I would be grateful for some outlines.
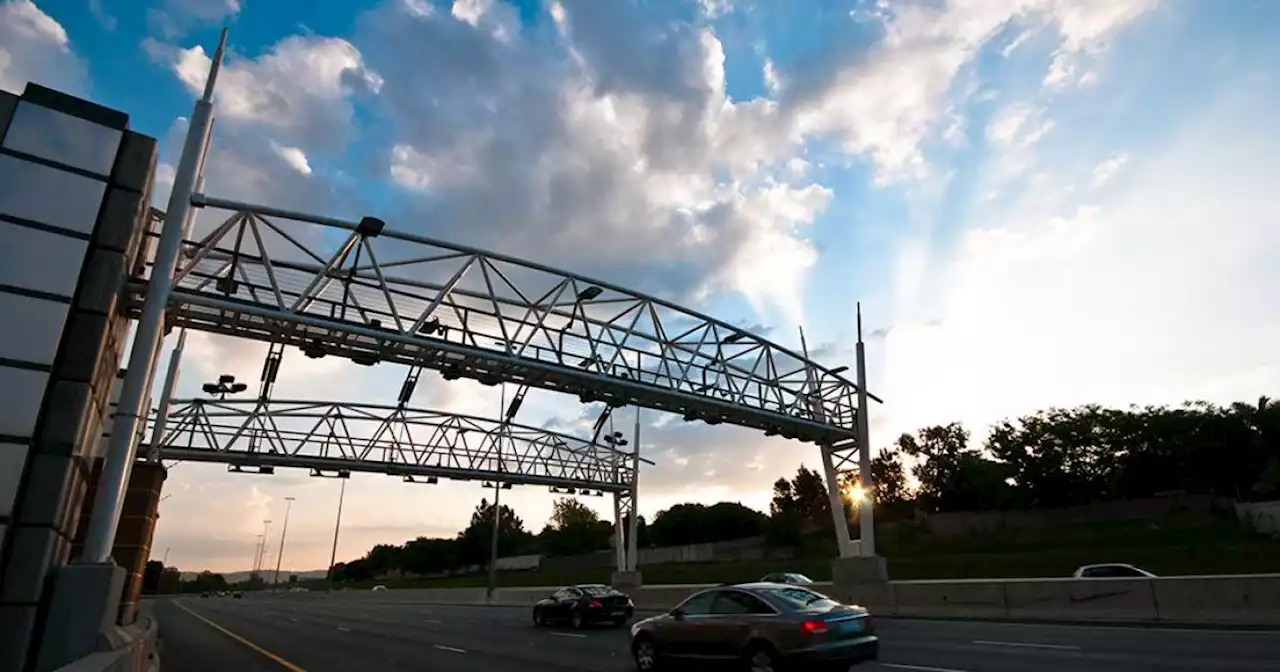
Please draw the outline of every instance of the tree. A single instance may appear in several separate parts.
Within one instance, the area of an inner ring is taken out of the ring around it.
[[[542,549],[550,555],[571,555],[590,552],[608,548],[613,534],[613,526],[609,523],[600,520],[598,514],[578,500],[571,498],[561,498],[554,503],[552,518],[539,536],[539,542]]]
[[[483,499],[473,512],[470,523],[459,535],[459,558],[463,565],[488,565],[495,507]],[[509,507],[502,504],[498,529],[498,556],[503,557],[516,554],[530,545],[531,537],[525,530],[522,522]]]
[[[405,571],[420,574],[428,574],[444,572],[458,566],[458,543],[456,539],[445,539],[420,537],[405,544],[402,554],[402,566]]]
[[[709,507],[701,504],[680,504],[659,512],[649,527],[653,542],[659,546],[673,546],[724,541],[760,535],[766,531],[768,519],[761,513],[735,502],[721,502]]]
[[[976,510],[1005,508],[1009,503],[1012,492],[1008,482],[1011,473],[1007,464],[985,458],[976,450],[968,446],[968,432],[958,423],[922,428],[916,435],[902,434],[897,441],[897,448],[905,454],[919,460],[913,471],[920,484],[916,502],[927,511]]]

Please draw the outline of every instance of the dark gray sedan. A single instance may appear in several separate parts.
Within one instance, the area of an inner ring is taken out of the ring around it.
[[[668,613],[637,622],[631,628],[632,652],[637,668],[643,672],[661,669],[665,663],[683,659],[725,663],[758,672],[773,672],[783,667],[789,670],[847,669],[851,665],[877,659],[879,644],[869,612],[860,606],[844,605],[807,587],[764,582],[721,586],[694,594]]]

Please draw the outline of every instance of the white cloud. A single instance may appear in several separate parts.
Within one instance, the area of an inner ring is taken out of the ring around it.
[[[304,175],[311,175],[312,169],[305,154],[300,148],[283,146],[273,142],[271,147],[277,154],[283,160],[293,169]]]
[[[387,79],[382,93],[394,116],[398,140],[388,154],[388,172],[395,183],[423,193],[415,219],[433,222],[433,234],[517,254],[660,293],[688,298],[729,290],[745,292],[756,304],[797,320],[803,280],[815,256],[802,232],[831,200],[828,190],[771,170],[799,148],[778,123],[777,106],[770,101],[732,102],[725,96],[724,51],[714,32],[677,22],[661,12],[641,12],[626,4],[579,2],[557,4],[563,45],[515,33],[505,42],[472,25],[474,4],[449,16],[417,13],[391,3],[367,17],[359,39],[369,63]],[[767,276],[749,272],[751,267],[767,269]]]
[[[258,125],[304,147],[334,148],[349,137],[353,114],[352,97],[366,93],[376,93],[382,85],[381,77],[366,67],[360,53],[351,43],[339,38],[316,36],[293,36],[282,40],[257,59],[228,57],[219,73],[215,99],[219,119]],[[197,95],[202,92],[212,60],[200,45],[179,50],[149,40],[145,45],[152,55],[169,65],[188,90]]]
[[[87,87],[87,70],[85,64],[73,52],[68,35],[63,26],[29,0],[11,0],[0,4],[0,88],[20,95],[28,81],[74,94],[85,95]]]
[[[1112,180],[1119,171],[1128,163],[1129,157],[1126,153],[1118,152],[1111,155],[1095,167],[1092,172],[1092,185],[1095,187],[1100,187]]]
[[[1271,261],[1280,250],[1280,236],[1271,224],[1280,214],[1280,202],[1266,181],[1280,168],[1277,137],[1268,132],[1257,84],[1250,81],[1156,151],[1129,160],[1124,189],[1064,197],[1060,187],[1074,176],[1055,173],[1026,189],[1019,204],[1003,214],[979,209],[960,246],[940,265],[940,324],[892,331],[885,344],[885,369],[879,389],[889,398],[911,400],[883,410],[897,430],[960,419],[977,429],[1002,417],[1052,405],[1174,403],[1201,393],[1219,402],[1256,397],[1280,385],[1272,354],[1280,320],[1256,301],[1280,285],[1280,275]]]
[[[1078,2],[1060,0],[1055,11],[1063,44],[1055,54],[1044,82],[1047,87],[1060,87],[1073,83],[1086,86],[1096,82],[1097,73],[1087,69],[1091,57],[1107,49],[1111,40],[1117,32],[1157,7],[1160,0],[1105,0]]]
[[[216,24],[233,18],[241,12],[243,4],[242,0],[162,0],[157,6],[148,10],[147,18],[151,27],[167,36],[176,36],[193,27],[203,24]]]
[[[1013,44],[1026,39],[1028,29],[1057,24],[1063,43],[1053,68],[1072,68],[1086,56],[1092,57],[1105,50],[1114,34],[1157,6],[1154,0],[1104,0],[1073,3],[1062,0],[1010,0],[1002,2],[908,2],[857,13],[854,18],[878,22],[887,34],[856,67],[848,67],[843,59],[829,59],[825,67],[811,68],[793,94],[801,133],[828,134],[838,139],[849,153],[871,155],[877,164],[881,183],[925,175],[927,167],[922,148],[937,130],[954,93],[958,76],[974,59],[982,47],[1013,24],[1025,26]],[[1050,75],[1056,83],[1077,75],[1072,70]]]

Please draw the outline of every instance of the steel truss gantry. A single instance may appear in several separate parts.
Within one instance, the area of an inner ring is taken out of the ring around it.
[[[190,200],[195,207],[228,214],[199,240],[186,240],[171,292],[167,321],[173,326],[296,346],[312,357],[333,355],[370,365],[383,361],[436,369],[447,379],[470,377],[488,385],[508,382],[578,395],[584,402],[603,401],[614,407],[633,405],[682,414],[686,419],[749,426],[770,434],[830,445],[856,439],[856,387],[837,369],[828,368],[747,331],[662,300],[527,261],[392,230],[374,217],[352,222],[198,195]],[[146,280],[133,282],[134,296],[141,296]]]
[[[412,482],[433,477],[460,480],[499,480],[504,483],[548,486],[631,494],[635,476],[634,455],[581,438],[500,420],[396,406],[329,401],[172,399],[158,454],[164,459],[224,463],[234,470],[293,467],[310,469],[315,476],[338,472],[367,472],[391,474]],[[150,446],[141,446],[140,455],[146,455]]]

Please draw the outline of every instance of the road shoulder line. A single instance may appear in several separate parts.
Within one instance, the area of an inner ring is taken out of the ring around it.
[[[173,605],[207,625],[239,643],[247,647],[292,672],[306,672],[304,669],[250,641],[190,609],[178,600],[174,600]]]

